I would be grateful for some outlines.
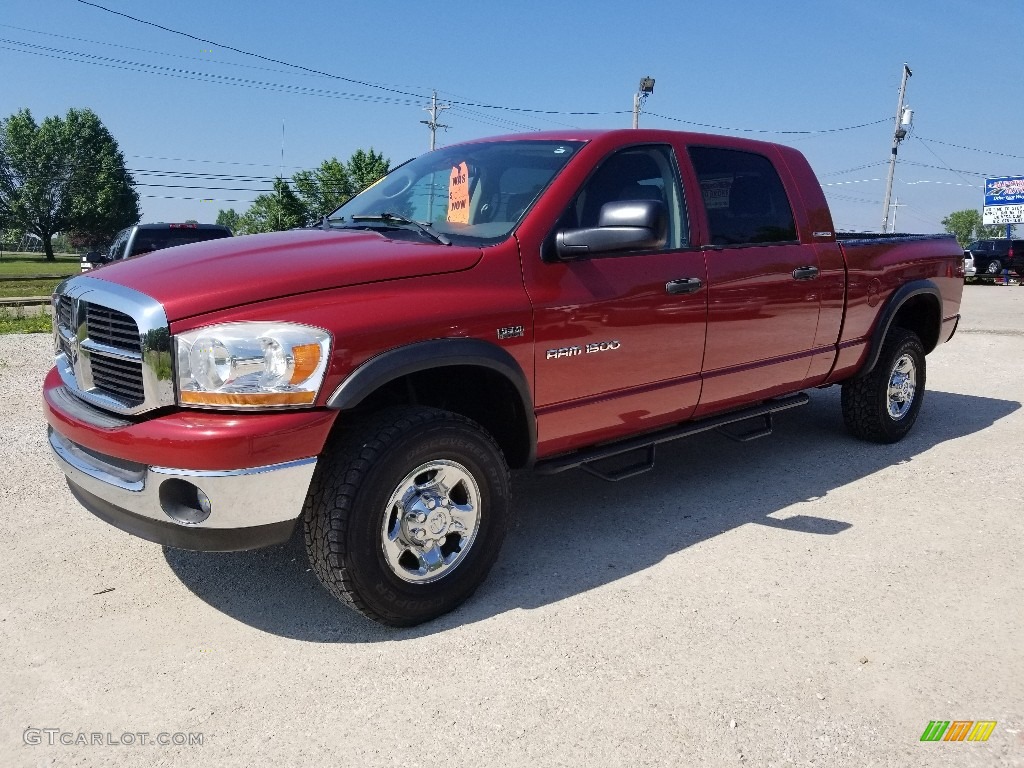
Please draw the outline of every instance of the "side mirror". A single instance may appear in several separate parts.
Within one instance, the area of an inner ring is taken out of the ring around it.
[[[612,201],[602,206],[597,227],[562,230],[556,234],[556,251],[561,260],[570,260],[607,253],[660,247],[665,243],[667,231],[667,218],[664,204],[658,200]]]

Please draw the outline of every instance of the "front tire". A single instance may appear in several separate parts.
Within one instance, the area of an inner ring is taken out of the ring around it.
[[[893,328],[889,332],[875,367],[867,376],[843,383],[841,401],[844,421],[849,432],[860,439],[881,443],[894,443],[906,436],[915,423],[923,401],[926,381],[926,365],[924,347],[916,334],[903,328]]]
[[[438,617],[464,602],[485,578],[496,559],[505,535],[510,508],[510,477],[501,449],[481,426],[457,414],[426,407],[403,407],[382,412],[364,423],[343,432],[327,446],[313,480],[303,513],[306,547],[313,569],[322,584],[345,604],[372,619],[393,626],[411,626]]]

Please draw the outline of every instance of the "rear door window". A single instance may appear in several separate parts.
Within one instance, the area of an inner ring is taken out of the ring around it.
[[[781,180],[771,161],[765,156],[750,152],[708,147],[690,147],[689,153],[700,184],[710,231],[710,244],[720,246],[751,245],[797,241],[797,232],[792,209]]]

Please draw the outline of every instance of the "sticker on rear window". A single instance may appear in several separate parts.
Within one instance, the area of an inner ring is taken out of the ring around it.
[[[730,193],[733,180],[732,175],[727,177],[705,178],[700,179],[700,183],[706,209],[727,209],[730,205]]]

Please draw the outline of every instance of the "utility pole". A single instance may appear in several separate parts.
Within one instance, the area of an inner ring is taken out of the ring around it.
[[[653,93],[655,80],[648,76],[641,79],[637,92],[633,96],[633,121],[632,126],[636,130],[639,126],[639,117],[642,105],[650,94]]]
[[[898,207],[904,207],[905,204],[899,204],[898,194],[894,199],[894,203],[892,205],[893,212],[892,217],[892,228],[893,232],[896,232],[896,223],[898,211]]]
[[[908,79],[912,76],[912,72],[908,64],[904,63],[895,121],[894,133],[884,203],[882,233],[886,232],[888,227],[889,209],[896,162],[899,143],[904,139],[907,133],[906,127],[912,117],[912,111],[906,110],[910,113],[909,117],[904,114],[904,100]]]
[[[281,152],[279,176],[283,180],[284,159],[285,149],[285,119],[282,117]],[[277,205],[278,231],[281,229],[281,216],[282,200],[278,198]]]
[[[438,116],[440,112],[450,108],[450,105],[437,104],[437,94],[435,89],[432,94],[431,106],[422,108],[430,114],[430,120],[421,120],[420,122],[428,126],[430,130],[430,150],[434,151],[436,143],[436,131],[438,128],[447,129],[449,126],[437,122]]]

